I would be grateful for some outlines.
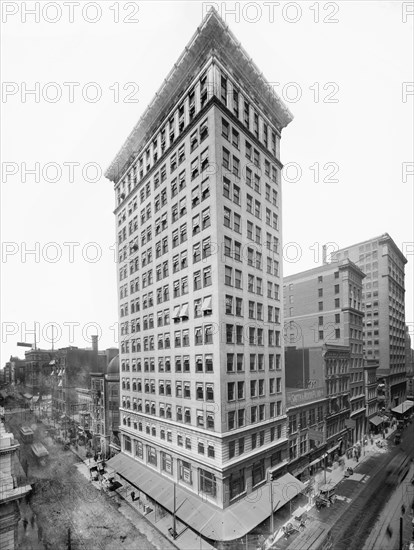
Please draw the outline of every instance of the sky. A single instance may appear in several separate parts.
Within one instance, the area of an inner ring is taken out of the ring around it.
[[[24,349],[16,346],[19,341],[33,342],[33,327],[36,322],[38,347],[50,349],[53,329],[55,347],[67,346],[90,347],[90,336],[98,332],[100,350],[117,345],[117,305],[113,184],[104,178],[104,173],[194,33],[210,5],[214,5],[227,24],[295,117],[282,134],[281,160],[285,165],[283,176],[283,210],[284,272],[286,276],[321,264],[322,245],[329,242],[331,251],[388,232],[406,256],[406,321],[413,335],[413,122],[413,27],[412,2],[345,1],[339,2],[115,2],[40,2],[36,11],[35,2],[2,2],[2,82],[1,291],[1,366],[14,354],[23,357]]]

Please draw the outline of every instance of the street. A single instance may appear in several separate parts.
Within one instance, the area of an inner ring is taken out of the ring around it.
[[[393,507],[400,509],[404,501],[401,487],[399,483],[393,486],[387,483],[387,466],[395,455],[414,457],[413,427],[411,423],[404,431],[402,446],[391,447],[388,453],[372,457],[360,466],[357,473],[364,474],[369,478],[359,483],[359,487],[355,487],[355,481],[345,480],[338,486],[338,494],[351,500],[345,504],[345,509],[335,512],[334,523],[331,533],[335,550],[358,550],[362,548],[367,540],[382,524],[376,521],[380,517],[387,522],[385,529],[390,521],[390,512]],[[373,538],[366,548],[374,550],[393,548],[398,549],[398,545],[392,545],[390,539],[387,537],[377,542]],[[393,529],[394,538],[398,537],[399,525]],[[411,533],[406,532],[405,542],[410,540]],[[397,525],[400,520],[396,517]]]
[[[174,547],[144,518],[138,516],[122,498],[115,494],[111,496],[104,491],[94,487],[80,470],[82,463],[76,455],[55,442],[45,434],[45,426],[37,422],[33,414],[26,410],[15,414],[6,414],[6,424],[20,442],[20,461],[27,470],[28,482],[34,487],[27,500],[20,503],[21,518],[18,527],[18,549],[52,550],[70,548],[74,550],[111,550],[122,547],[126,550],[162,550]],[[47,463],[43,466],[37,462],[31,452],[31,445],[22,443],[18,431],[21,424],[31,427],[35,433],[33,441],[42,443],[50,453]]]

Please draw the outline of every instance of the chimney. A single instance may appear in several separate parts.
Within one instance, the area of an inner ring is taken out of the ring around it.
[[[327,265],[327,247],[328,246],[324,245],[322,247],[322,261],[323,265]]]
[[[98,335],[93,335],[91,336],[92,340],[92,349],[97,355],[98,351]]]

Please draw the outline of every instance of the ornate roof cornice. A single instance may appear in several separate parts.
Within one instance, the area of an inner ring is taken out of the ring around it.
[[[180,95],[190,84],[192,80],[210,58],[214,57],[223,63],[228,71],[241,80],[247,91],[265,110],[266,114],[279,131],[287,125],[293,119],[293,115],[267,82],[261,72],[213,7],[208,13],[159,89],[131,132],[104,175],[113,182],[117,182],[124,169],[125,165],[134,157],[140,144],[148,139],[178,100]]]

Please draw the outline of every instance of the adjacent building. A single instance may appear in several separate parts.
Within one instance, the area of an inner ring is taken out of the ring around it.
[[[24,385],[26,369],[26,360],[18,358],[11,355],[9,361],[5,363],[4,372],[8,374],[4,376],[7,378],[7,383],[10,384]]]
[[[375,431],[378,427],[378,426],[383,424],[383,419],[382,415],[378,414],[378,385],[377,376],[378,362],[375,360],[366,360],[364,366],[365,388],[366,417],[367,419],[367,431]]]
[[[119,433],[120,421],[120,392],[119,355],[116,355],[100,373],[91,373],[91,383],[90,392],[91,402],[89,410],[90,412],[90,428],[93,438],[93,448],[107,458],[116,454],[120,451]]]
[[[49,372],[49,387],[52,391],[52,415],[56,418],[71,420],[84,427],[92,400],[90,393],[92,373],[100,373],[105,371],[109,362],[118,354],[118,348],[112,348],[102,351],[98,351],[98,338],[95,334],[92,338],[92,348],[79,348],[72,346],[65,348],[61,348],[55,352],[55,359],[51,360],[48,366]]]
[[[363,331],[364,347],[364,354],[367,359],[376,359],[379,363],[377,373],[380,383],[384,385],[382,396],[379,405],[388,411],[405,400],[406,394],[405,327],[405,269],[406,259],[389,234],[385,234],[336,251],[332,256],[331,262],[339,262],[345,258],[355,262],[366,275],[363,281],[362,305],[365,316]]]
[[[50,393],[49,379],[50,371],[50,362],[54,360],[56,356],[56,351],[52,350],[44,350],[34,347],[25,353],[25,364],[24,387],[23,393],[27,399],[38,398],[39,395]]]
[[[326,395],[326,387],[324,371],[324,363],[321,352],[321,348],[306,348],[298,349],[288,346],[285,350],[286,398],[286,406],[288,418],[289,452],[289,472],[303,481],[309,479],[324,462],[327,456],[326,433],[326,417],[328,410],[329,402]]]
[[[333,439],[340,448],[346,435],[347,443],[359,441],[366,430],[365,409],[365,387],[363,365],[363,336],[362,285],[364,274],[352,261],[346,260],[333,264],[328,264],[284,278],[285,335],[287,344],[299,349],[320,348],[327,386],[327,396],[331,398],[327,418],[327,441]],[[305,387],[311,381],[305,380]],[[352,421],[345,423],[348,418]]]
[[[414,401],[414,351],[411,346],[412,342],[410,334],[410,329],[406,324],[405,331],[405,361],[406,367],[407,389],[407,399]]]
[[[269,476],[277,477],[287,470],[288,452],[284,382],[281,233],[280,140],[282,130],[293,117],[214,9],[210,11],[105,174],[114,183],[116,200],[115,211],[119,262],[118,285],[120,321],[121,433],[122,453],[110,460],[115,469],[154,504],[160,503],[169,511],[176,507],[171,498],[177,485],[177,517],[210,541],[225,541],[240,538],[268,516]],[[254,514],[246,497],[260,488],[264,495]]]
[[[14,439],[13,434],[6,431],[4,424],[0,421],[0,470],[1,474],[0,479],[0,547],[4,550],[14,550],[17,546],[17,528],[20,516],[18,501],[26,496],[32,490],[31,486],[26,484],[26,481],[21,479],[20,473],[22,470],[18,457],[18,452],[20,445],[18,441]]]

